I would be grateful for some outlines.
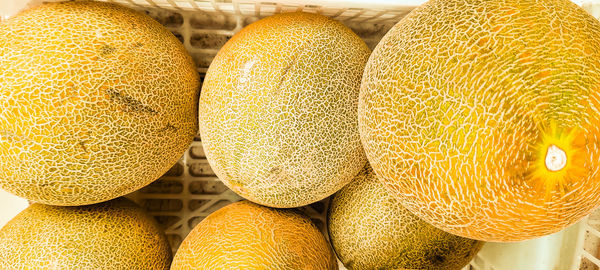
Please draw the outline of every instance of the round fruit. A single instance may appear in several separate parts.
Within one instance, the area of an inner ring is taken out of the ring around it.
[[[369,160],[378,176],[409,210],[433,225],[451,233],[470,238],[488,241],[518,241],[550,234],[576,222],[600,205],[600,65],[600,22],[568,0],[471,1],[461,0],[432,0],[412,12],[388,32],[376,48],[367,65],[362,83],[359,110],[360,133]]]
[[[199,86],[199,78],[192,60],[176,37],[148,16],[114,4],[76,1],[46,4],[23,12],[0,24],[0,187],[19,196],[35,201],[55,205],[80,205],[105,201],[131,192],[148,184],[162,175],[179,159],[191,142],[197,131],[197,101]]]
[[[461,269],[469,263],[482,246],[483,242],[460,237],[447,233],[432,226],[423,221],[403,207],[388,191],[383,184],[379,182],[371,167],[367,165],[352,182],[334,195],[330,205],[328,217],[328,229],[331,242],[339,258],[348,269]]]
[[[154,219],[145,214],[142,209],[127,199],[120,198],[100,204],[76,207],[54,206],[39,204],[33,204],[15,217],[0,230],[0,269],[144,269],[169,269],[171,258],[171,251],[165,236]]]
[[[205,78],[200,99],[200,131],[208,160],[220,179],[236,193],[254,202],[275,207],[295,207],[309,204],[331,195],[350,181],[367,161],[360,142],[357,113],[360,79],[370,51],[364,42],[349,29],[340,23],[321,15],[297,12],[274,15],[249,25],[227,42],[212,62]]]
[[[179,248],[173,260],[171,270],[186,269],[309,269],[319,270],[323,269],[338,270],[337,262],[334,254],[325,238],[309,218],[293,210],[281,209],[273,209],[246,201],[242,201],[227,206],[211,214],[195,227],[185,239]]]

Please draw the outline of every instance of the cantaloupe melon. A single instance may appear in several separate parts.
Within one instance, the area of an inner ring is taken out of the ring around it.
[[[208,216],[194,228],[181,244],[173,260],[171,270],[179,270],[200,269],[204,270],[231,269],[276,269],[337,270],[338,266],[334,253],[325,238],[309,218],[294,210],[286,209],[274,209],[252,203],[248,201],[241,201],[220,209]]]
[[[340,23],[321,15],[297,12],[274,15],[258,21],[246,27],[225,44],[209,67],[202,89],[200,100],[200,132],[208,160],[218,177],[230,188],[243,197],[260,204],[276,207],[295,207],[309,204],[331,195],[350,181],[362,167],[366,161],[358,132],[357,108],[361,76],[370,51],[364,42],[348,28]]]
[[[199,76],[190,57],[174,35],[148,16],[114,4],[78,1],[45,4],[18,14],[0,24],[0,187],[19,196],[35,201],[55,205],[80,205],[109,200],[145,186],[165,173],[181,156],[197,132],[197,102],[199,86]]]
[[[353,181],[334,195],[331,201],[328,216],[328,229],[331,242],[336,253],[344,265],[350,270],[391,269],[460,269],[469,263],[482,246],[483,242],[452,235],[436,228],[420,219],[405,208],[400,203],[395,197],[391,195],[383,184],[379,182],[371,167],[367,165],[356,177]]]
[[[600,204],[600,23],[578,6],[566,0],[541,0],[494,1],[472,0],[432,0],[412,12],[388,32],[375,49],[366,67],[362,83],[359,110],[360,133],[370,162],[378,176],[408,209],[431,224],[457,235],[488,241],[517,241],[550,234],[578,221]]]
[[[171,250],[164,234],[154,219],[145,214],[142,209],[127,199],[120,198],[103,203],[84,206],[52,206],[34,203],[0,229],[0,269],[168,269],[171,261]]]

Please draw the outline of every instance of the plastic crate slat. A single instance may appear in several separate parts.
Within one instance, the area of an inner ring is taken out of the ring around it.
[[[599,238],[600,238],[600,231],[599,231],[593,227],[589,226],[587,226],[587,231]]]
[[[583,251],[581,255],[590,261],[595,264],[595,265],[600,267],[600,260],[588,252],[584,250]]]

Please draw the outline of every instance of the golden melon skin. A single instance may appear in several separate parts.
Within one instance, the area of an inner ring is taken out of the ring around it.
[[[257,203],[274,207],[294,207],[306,205],[320,200],[334,193],[350,181],[362,167],[366,161],[358,132],[357,110],[361,76],[370,51],[364,42],[349,29],[340,23],[321,15],[297,12],[274,15],[258,21],[246,27],[225,44],[211,64],[202,87],[199,106],[200,131],[207,158],[218,177],[230,188],[243,197]]]
[[[197,100],[199,93],[199,78],[193,62],[181,43],[166,29],[146,15],[114,4],[78,1],[46,4],[23,12],[0,24],[0,187],[19,196],[38,202],[55,205],[81,205],[105,201],[134,191],[148,184],[162,175],[180,158],[197,132]]]
[[[296,211],[287,209],[274,209],[252,203],[248,201],[240,201],[222,208],[211,214],[198,224],[183,241],[174,257],[171,270],[180,270],[199,269],[203,270],[236,269],[260,269],[285,270],[292,269],[315,270],[338,270],[337,260],[326,239],[308,217]]]
[[[40,204],[32,204],[0,229],[0,269],[71,269],[75,270],[86,269],[168,269],[171,261],[171,251],[166,237],[154,219],[146,214],[142,209],[128,199],[120,198],[103,203],[84,206],[52,206]]]
[[[556,232],[580,220],[600,204],[599,156],[600,132],[600,22],[568,0],[469,1],[463,0],[432,0],[412,12],[388,32],[375,49],[365,69],[359,101],[359,129],[368,159],[378,176],[405,207],[429,223],[448,232],[465,237],[487,241],[516,241],[534,238]]]
[[[379,182],[371,167],[367,165],[356,177],[353,181],[335,194],[330,202],[327,224],[331,243],[336,253],[344,265],[350,270],[391,269],[433,269],[437,270],[452,269],[461,269],[468,264],[484,244],[480,241],[464,238],[450,234],[436,228],[420,219],[405,208],[389,193],[384,184]]]

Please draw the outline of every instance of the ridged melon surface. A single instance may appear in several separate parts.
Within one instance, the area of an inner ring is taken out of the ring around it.
[[[142,209],[127,199],[120,198],[103,203],[85,206],[52,206],[34,203],[15,217],[0,230],[0,269],[141,269],[168,269],[171,261],[171,251],[165,235],[153,218],[144,213]]]
[[[370,51],[364,42],[348,28],[340,23],[321,15],[297,12],[274,15],[258,21],[246,27],[225,44],[211,64],[203,85],[200,100],[200,131],[207,157],[217,176],[236,193],[254,202],[275,207],[295,207],[309,204],[331,195],[350,181],[362,167],[366,161],[358,132],[357,108],[361,76]]]
[[[45,4],[18,14],[0,24],[0,187],[19,196],[35,201],[55,205],[79,205],[105,201],[131,192],[148,184],[162,175],[179,159],[191,142],[197,131],[197,105],[199,78],[193,62],[181,43],[166,29],[146,15],[114,4],[78,1]]]
[[[316,270],[338,270],[338,265],[334,253],[325,238],[309,218],[296,211],[287,209],[274,209],[252,203],[248,201],[241,201],[227,206],[211,214],[196,226],[185,239],[179,248],[173,260],[171,270],[179,270],[200,269],[204,270],[231,269],[263,269],[284,270],[293,269]]]
[[[373,169],[404,206],[428,222],[451,233],[471,238],[489,241],[517,241],[550,234],[578,221],[600,204],[600,23],[578,6],[566,0],[526,0],[504,1],[460,0],[432,0],[412,12],[388,32],[375,49],[366,67],[361,89],[359,119],[361,138]]]
[[[482,246],[483,242],[453,235],[436,228],[420,219],[402,206],[398,200],[388,192],[384,184],[379,182],[371,167],[367,165],[356,177],[353,181],[334,195],[331,202],[328,215],[328,229],[331,242],[338,256],[344,265],[350,270],[391,269],[461,269],[469,263]]]

